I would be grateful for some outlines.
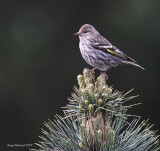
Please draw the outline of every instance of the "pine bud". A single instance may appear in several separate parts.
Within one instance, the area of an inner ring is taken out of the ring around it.
[[[77,78],[79,86],[81,86],[82,85],[83,77],[82,75],[78,75]]]
[[[105,74],[101,74],[97,79],[98,83],[99,83],[101,88],[105,85],[106,85],[106,78]]]
[[[81,93],[85,94],[83,93],[85,93],[85,89],[81,89]]]
[[[83,124],[81,124],[81,127],[85,127],[85,125]]]
[[[85,97],[83,95],[82,97],[82,101],[84,102],[85,101]]]
[[[84,101],[86,106],[88,106],[89,103],[88,100],[86,100]]]
[[[105,92],[109,89],[107,85],[104,85],[102,88],[103,91]]]
[[[106,86],[103,86],[102,89],[105,90],[106,88]]]
[[[112,88],[109,88],[109,92],[112,93]]]
[[[110,130],[110,133],[111,143],[114,144],[115,138],[115,131],[114,130]]]
[[[107,90],[109,94],[112,93],[112,88],[108,88]]]
[[[95,85],[97,88],[98,86],[98,82],[96,80]]]
[[[85,83],[87,86],[90,82],[90,79],[89,78],[85,78]]]
[[[92,104],[89,104],[88,107],[88,109],[92,116],[94,113],[94,108]]]
[[[111,133],[112,139],[115,135],[115,131],[114,130],[110,130],[110,135]]]
[[[83,74],[85,79],[88,78],[89,78],[90,72],[89,70],[85,69],[84,68]]]
[[[84,108],[83,107],[82,105],[79,105],[79,108],[80,110]]]
[[[98,139],[100,140],[102,136],[102,131],[100,130],[97,131],[98,135]]]
[[[93,94],[94,88],[94,86],[91,82],[87,87],[88,92],[90,93],[88,94]]]
[[[79,145],[81,148],[84,148],[84,146],[82,142],[80,142]]]
[[[108,99],[109,95],[108,93],[103,93],[102,95],[106,101]]]
[[[96,94],[98,93],[94,94],[94,98],[97,99],[98,98],[98,94]]]
[[[101,106],[102,106],[103,102],[102,99],[99,99],[98,101],[98,105]]]

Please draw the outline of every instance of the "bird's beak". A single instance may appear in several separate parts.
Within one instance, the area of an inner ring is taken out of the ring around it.
[[[75,33],[72,35],[79,36],[82,34],[80,32],[76,32],[78,33]]]

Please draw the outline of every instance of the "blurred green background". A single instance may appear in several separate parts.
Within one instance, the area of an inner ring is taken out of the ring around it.
[[[160,108],[159,110],[160,101],[159,97],[160,71],[160,0],[153,1],[149,0],[133,0],[79,1],[72,0],[64,1],[52,0],[40,1],[29,1],[7,0],[0,2],[0,95],[0,115],[1,143],[0,147],[3,151],[14,150],[27,150],[27,148],[9,148],[6,144],[32,144],[38,141],[38,137],[41,133],[41,128],[44,128],[43,123],[48,118],[53,120],[55,114],[63,114],[61,107],[67,105],[67,99],[72,91],[73,85],[77,85],[76,76],[81,73],[85,67],[89,67],[82,58],[79,49],[78,42],[78,38],[73,36],[73,33],[77,32],[82,25],[86,23],[94,25],[99,32],[121,50],[128,55],[138,61],[139,64],[146,68],[146,72],[128,65],[112,69],[108,72],[109,76],[108,85],[113,85],[114,88],[125,92],[133,88],[135,89],[130,95],[141,95],[129,103],[140,102],[144,104],[131,109],[130,113],[141,115],[143,119],[149,119],[150,123],[155,125],[153,129],[159,130],[160,122]],[[97,69],[96,74],[100,73]],[[160,131],[156,133],[160,134]]]

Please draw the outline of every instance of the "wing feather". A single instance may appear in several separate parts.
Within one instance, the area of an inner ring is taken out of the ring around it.
[[[102,36],[99,40],[98,38],[95,40],[92,39],[90,44],[91,44],[92,47],[99,50],[103,51],[103,52],[111,54],[125,60],[133,62],[135,62],[137,61],[133,59],[128,56],[114,46],[107,40],[103,37],[102,39]]]

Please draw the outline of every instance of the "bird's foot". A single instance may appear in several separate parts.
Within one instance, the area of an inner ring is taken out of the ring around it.
[[[92,79],[96,79],[95,78],[94,70],[98,69],[96,67],[92,69],[91,68],[90,72]]]
[[[92,69],[86,68],[83,69],[88,70],[91,72],[94,72],[95,69],[98,69],[96,67]]]
[[[89,70],[90,71],[92,69],[86,68],[83,69],[85,70]]]
[[[89,72],[91,79],[95,80],[93,79],[95,79],[94,72],[94,71],[96,68],[91,69],[87,68],[85,68],[83,69],[89,71]]]
[[[92,69],[86,68],[84,68],[90,72],[90,75],[93,80],[94,78],[95,80],[94,74],[94,70],[97,69],[96,67]]]
[[[101,72],[101,75],[102,73],[105,77],[107,81],[109,78],[108,74],[107,76],[107,71],[105,72]]]

